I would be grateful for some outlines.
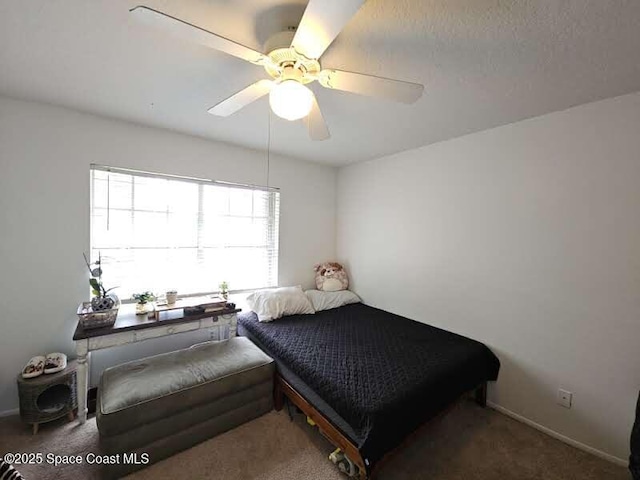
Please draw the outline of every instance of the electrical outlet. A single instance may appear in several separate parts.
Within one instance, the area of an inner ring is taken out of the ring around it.
[[[567,391],[559,388],[558,392],[558,396],[557,403],[562,406],[566,408],[571,408],[572,404],[572,392]]]

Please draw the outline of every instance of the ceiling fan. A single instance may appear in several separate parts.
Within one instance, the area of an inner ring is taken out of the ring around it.
[[[260,80],[210,108],[208,112],[214,115],[226,117],[267,94],[274,114],[291,121],[305,118],[311,140],[324,140],[331,137],[313,92],[305,85],[317,80],[323,87],[365,95],[379,97],[405,103],[412,103],[421,97],[424,87],[419,84],[333,69],[322,69],[319,59],[324,52],[366,0],[310,0],[298,27],[274,34],[264,45],[264,54],[167,14],[145,6],[137,6],[130,10],[131,14],[144,23],[163,28],[174,34],[263,67],[271,78]]]

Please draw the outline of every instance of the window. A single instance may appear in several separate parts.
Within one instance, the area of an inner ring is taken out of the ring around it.
[[[103,262],[103,280],[106,287],[117,286],[116,293],[122,299],[130,298],[133,292],[148,290],[158,293],[174,288],[181,294],[215,292],[222,281],[226,281],[232,291],[277,285],[279,204],[279,194],[276,190],[103,167],[91,166],[91,259],[95,261],[101,254]]]

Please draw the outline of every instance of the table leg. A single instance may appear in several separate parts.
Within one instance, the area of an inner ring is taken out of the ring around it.
[[[231,320],[230,318],[229,331],[229,338],[233,338],[233,337],[237,336],[237,315],[233,314]]]
[[[77,384],[78,420],[82,425],[86,422],[88,410],[87,405],[87,395],[89,379],[89,367],[90,353],[88,350],[88,340],[81,340],[76,343],[77,357]]]

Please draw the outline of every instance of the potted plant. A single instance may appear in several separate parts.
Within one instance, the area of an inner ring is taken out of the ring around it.
[[[155,296],[152,292],[148,291],[143,291],[145,292],[133,294],[132,297],[137,301],[136,306],[136,314],[139,315],[145,314],[149,312],[148,303],[155,301]]]
[[[166,301],[168,305],[173,305],[176,303],[177,299],[177,290],[168,290],[165,295],[166,295]]]
[[[108,293],[118,287],[106,289],[102,281],[102,259],[100,253],[97,261],[93,263],[89,262],[86,255],[83,253],[84,259],[91,276],[89,283],[92,288],[93,297],[91,300],[91,307],[94,312],[109,310],[114,308],[118,301],[117,297],[115,295]]]
[[[85,329],[107,327],[115,325],[120,304],[120,300],[112,291],[115,287],[107,289],[104,285],[102,279],[102,259],[100,253],[97,262],[90,263],[85,254],[83,253],[85,263],[90,273],[89,283],[92,289],[93,296],[90,301],[80,303],[77,312],[80,327]]]
[[[226,300],[228,299],[228,293],[229,295],[228,287],[228,283],[225,281],[224,281],[219,284],[220,295]]]

